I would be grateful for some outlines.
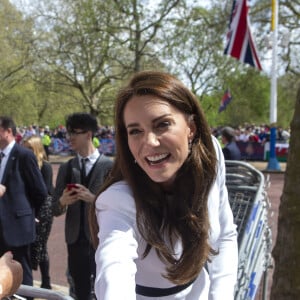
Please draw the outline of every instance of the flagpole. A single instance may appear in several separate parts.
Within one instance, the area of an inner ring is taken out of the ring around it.
[[[267,170],[272,171],[280,171],[280,166],[277,159],[276,154],[276,134],[277,112],[277,55],[277,51],[278,29],[278,0],[272,0],[272,23],[271,27],[273,35],[272,44],[272,55],[271,78],[271,88],[270,111],[270,142],[269,159],[268,163]]]

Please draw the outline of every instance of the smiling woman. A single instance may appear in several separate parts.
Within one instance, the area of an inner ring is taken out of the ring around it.
[[[129,101],[124,111],[124,122],[127,129],[128,141],[129,148],[136,161],[144,171],[154,182],[161,183],[166,190],[168,185],[172,190],[172,184],[175,179],[177,172],[187,158],[190,149],[189,148],[195,132],[195,124],[193,120],[188,118],[187,115],[183,114],[168,102],[156,96],[148,95],[143,95],[139,96],[135,96]]]
[[[97,271],[95,286],[97,299],[146,299],[155,299],[166,296],[170,299],[198,300],[202,299],[227,300],[233,299],[233,295],[237,269],[237,248],[236,231],[225,185],[225,175],[224,160],[220,146],[210,133],[210,129],[197,99],[179,80],[166,73],[148,71],[136,74],[125,88],[121,90],[117,98],[115,112],[116,147],[117,151],[114,168],[101,189],[92,212],[90,222],[94,240],[97,247],[96,255]]]

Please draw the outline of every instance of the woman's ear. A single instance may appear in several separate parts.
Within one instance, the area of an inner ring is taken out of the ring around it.
[[[190,132],[188,138],[192,140],[193,140],[196,134],[197,129],[196,126],[194,119],[194,117],[192,114],[190,117],[189,115],[188,121],[188,125],[190,129]]]

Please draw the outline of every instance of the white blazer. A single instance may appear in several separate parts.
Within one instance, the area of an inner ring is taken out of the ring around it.
[[[204,268],[194,282],[188,287],[179,293],[163,297],[148,297],[136,295],[135,290],[136,283],[148,287],[167,288],[175,286],[161,275],[165,273],[165,267],[152,248],[146,259],[141,258],[146,245],[137,229],[135,204],[129,185],[124,181],[115,183],[100,195],[96,201],[96,214],[100,230],[98,236],[100,242],[95,255],[97,270],[95,285],[95,291],[98,300],[172,300],[229,300],[234,299],[234,287],[237,277],[238,252],[236,227],[233,222],[233,217],[228,200],[228,195],[225,183],[225,165],[221,148],[217,140],[213,138],[218,160],[218,170],[217,177],[210,191],[208,202],[209,217],[211,229],[209,239],[212,248],[219,251],[218,255],[212,257],[212,262],[208,264],[208,273]],[[181,250],[181,245],[179,240],[175,247],[178,254]]]

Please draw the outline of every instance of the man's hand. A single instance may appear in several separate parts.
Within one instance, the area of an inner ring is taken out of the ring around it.
[[[5,254],[1,256],[0,261],[0,300],[4,297],[13,295],[17,290],[22,282],[23,278],[23,270],[21,264],[13,259],[13,256],[11,252],[6,252]]]
[[[63,207],[64,206],[70,205],[80,200],[82,200],[88,203],[93,203],[95,199],[95,195],[89,191],[89,189],[84,186],[80,184],[76,183],[76,188],[71,188],[73,189],[69,190],[66,187],[60,199],[60,203]]]
[[[62,207],[64,207],[72,204],[78,201],[77,192],[78,189],[76,188],[68,189],[67,186],[64,190],[62,195],[59,200]],[[76,185],[77,187],[77,184]]]
[[[76,190],[76,194],[78,198],[78,200],[82,200],[88,203],[93,203],[95,200],[95,195],[93,193],[92,194],[88,188],[80,184],[76,184],[77,188]]]

